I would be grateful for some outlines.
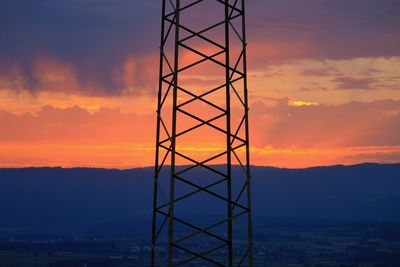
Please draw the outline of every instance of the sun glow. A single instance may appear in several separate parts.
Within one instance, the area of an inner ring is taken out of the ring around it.
[[[310,102],[297,100],[291,99],[288,101],[288,105],[291,106],[297,107],[306,106],[317,106],[320,104],[316,102]]]

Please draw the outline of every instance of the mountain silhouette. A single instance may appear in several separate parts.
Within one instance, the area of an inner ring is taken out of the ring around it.
[[[114,227],[122,229],[132,223],[139,229],[149,228],[149,220],[151,213],[153,197],[153,168],[142,168],[125,170],[84,168],[23,168],[21,169],[0,169],[0,228],[69,229],[108,229]],[[252,198],[254,223],[322,223],[355,222],[378,223],[383,222],[400,223],[400,164],[361,164],[352,166],[340,166],[318,167],[303,169],[284,169],[269,167],[252,167]],[[184,207],[183,211],[193,215],[213,216],[213,210],[206,200],[199,199],[197,205]],[[238,167],[234,167],[234,172],[242,171]]]

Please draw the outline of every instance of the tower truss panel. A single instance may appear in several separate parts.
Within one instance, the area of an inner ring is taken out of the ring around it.
[[[253,256],[250,178],[248,101],[246,55],[245,0],[162,0],[162,15],[157,123],[152,235],[151,266],[253,266]]]

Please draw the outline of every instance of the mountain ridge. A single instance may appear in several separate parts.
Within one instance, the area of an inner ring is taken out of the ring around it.
[[[67,228],[90,229],[99,224],[107,224],[113,221],[136,221],[140,229],[151,216],[153,187],[153,167],[138,168],[122,170],[116,169],[86,168],[34,167],[32,168],[0,168],[0,228]],[[252,185],[253,213],[257,224],[257,218],[284,218],[277,220],[283,223],[296,220],[311,222],[323,221],[328,223],[333,222],[400,222],[400,164],[367,163],[348,166],[341,165],[312,167],[304,169],[295,169],[252,166],[253,187]],[[195,210],[197,214],[211,215],[217,213],[211,202],[196,200],[189,206],[183,206],[182,211],[190,215]],[[240,167],[234,166],[234,174]]]
[[[284,170],[305,170],[322,168],[343,167],[348,167],[371,166],[396,166],[400,165],[400,163],[388,163],[366,162],[361,162],[363,163],[349,164],[350,165],[345,164],[323,165],[305,167],[301,168],[279,167],[267,165],[251,165],[251,168],[266,168]],[[36,169],[64,169],[62,170],[76,169],[91,170],[96,169],[100,170],[125,171],[133,170],[150,169],[154,169],[154,166],[149,166],[126,168],[115,168],[80,166],[75,167],[53,166],[30,166],[26,167],[0,167],[0,170],[13,170]],[[222,164],[209,165],[212,166],[225,166]],[[177,167],[184,167],[190,165],[180,165]],[[241,165],[232,165],[238,167]],[[164,166],[168,167],[171,165],[166,165]]]

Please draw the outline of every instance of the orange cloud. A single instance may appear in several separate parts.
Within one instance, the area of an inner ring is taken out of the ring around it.
[[[19,115],[14,115],[8,112],[0,111],[0,122],[3,127],[0,128],[0,141],[17,142],[47,142],[67,144],[70,143],[86,143],[95,144],[101,142],[130,142],[133,140],[139,140],[142,142],[150,142],[153,137],[155,119],[153,115],[148,115],[124,114],[117,110],[102,108],[96,112],[90,113],[88,111],[77,106],[62,109],[49,106],[44,106],[38,113],[34,114],[30,113],[26,113]]]
[[[253,105],[251,111],[251,148],[252,165],[270,165],[282,167],[303,167],[319,165],[350,164],[368,161],[381,162],[400,162],[400,140],[398,135],[400,122],[400,101],[377,101],[369,103],[352,103],[336,106],[318,105],[320,106],[290,105],[289,99],[281,99],[272,104],[267,105],[260,102]],[[154,158],[155,113],[147,114],[123,113],[117,109],[101,108],[93,113],[79,107],[61,108],[45,106],[39,112],[16,115],[5,111],[0,111],[0,162],[2,167],[35,166],[82,166],[126,168],[152,165]],[[224,137],[204,130],[200,130],[178,140],[179,151],[202,160],[224,149]],[[194,123],[187,120],[181,120],[180,131]]]
[[[251,112],[253,125],[252,123],[253,143],[258,147],[268,146],[271,145],[277,148],[288,148],[292,147],[307,148],[326,148],[362,146],[385,146],[400,145],[400,138],[398,134],[400,125],[400,101],[386,100],[388,101],[376,101],[368,103],[352,102],[342,105],[292,106],[288,103],[288,99],[277,100],[276,106],[267,106],[261,102],[255,103]]]

